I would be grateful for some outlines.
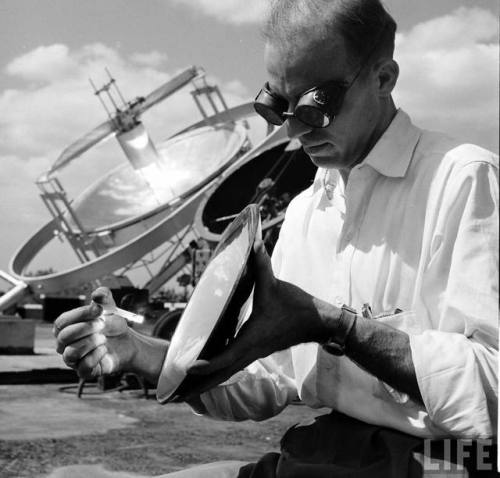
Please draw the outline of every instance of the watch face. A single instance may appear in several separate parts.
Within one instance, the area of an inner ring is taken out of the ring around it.
[[[160,402],[166,402],[175,399],[179,400],[184,396],[207,386],[202,377],[188,376],[186,370],[196,359],[208,359],[220,353],[234,336],[242,307],[250,295],[253,285],[253,245],[256,238],[260,236],[260,219],[258,206],[250,205],[245,208],[227,228],[211,259],[203,273],[185,309],[173,336],[164,363],[157,389],[157,397]],[[209,384],[215,387],[217,383]]]

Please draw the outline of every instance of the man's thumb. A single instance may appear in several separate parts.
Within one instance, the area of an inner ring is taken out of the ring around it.
[[[92,293],[91,297],[92,301],[93,301],[102,306],[114,306],[116,305],[114,300],[110,289],[106,287],[99,287]]]
[[[274,278],[271,261],[264,244],[263,240],[256,240],[254,244],[255,261],[257,280],[258,284],[260,281],[260,283],[268,281],[272,278]]]

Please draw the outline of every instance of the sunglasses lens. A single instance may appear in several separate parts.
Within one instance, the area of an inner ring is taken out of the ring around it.
[[[266,82],[266,84],[257,96],[254,102],[254,110],[269,123],[278,126],[284,123],[283,112],[287,110],[288,105],[286,101],[272,93],[269,88],[269,86]]]
[[[278,126],[283,124],[284,120],[282,115],[280,111],[275,111],[272,107],[266,104],[255,101],[254,106],[255,111],[269,123]]]
[[[330,118],[326,113],[316,106],[304,105],[298,105],[295,111],[295,117],[305,124],[311,126],[315,128],[324,128],[330,124]]]

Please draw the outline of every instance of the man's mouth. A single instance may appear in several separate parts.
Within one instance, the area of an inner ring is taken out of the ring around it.
[[[320,143],[322,144],[312,145],[304,145],[303,148],[306,153],[312,155],[317,154],[323,151],[328,145],[327,143]]]

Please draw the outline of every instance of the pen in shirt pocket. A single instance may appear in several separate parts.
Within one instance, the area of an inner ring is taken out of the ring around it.
[[[403,312],[403,310],[399,308],[396,308],[393,310],[383,312],[375,316],[373,314],[372,309],[369,303],[364,303],[361,310],[361,314],[364,318],[369,319],[375,319],[384,317],[392,315],[396,315]]]

